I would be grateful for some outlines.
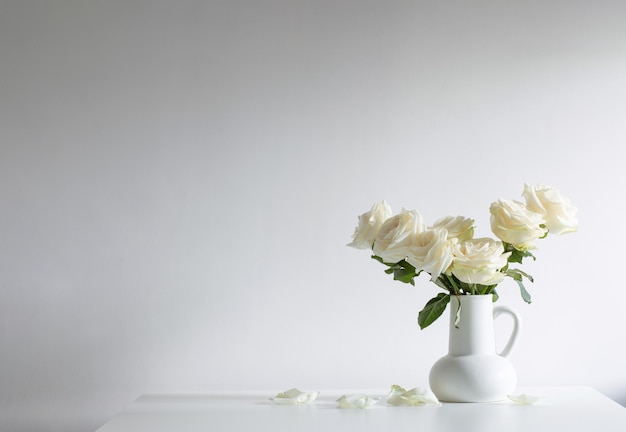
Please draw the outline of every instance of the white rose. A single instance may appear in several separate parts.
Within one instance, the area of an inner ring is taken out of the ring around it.
[[[413,243],[416,235],[424,230],[424,225],[422,217],[417,211],[412,210],[410,211],[403,209],[403,211],[397,215],[390,217],[384,222],[377,235],[374,241],[373,250],[374,254],[382,258],[384,262],[391,263],[396,263],[406,258]]]
[[[577,226],[578,222],[576,216],[577,209],[571,205],[570,201],[566,198],[556,189],[551,187],[539,185],[536,188],[525,183],[523,195],[525,199],[527,208],[544,216],[545,220],[545,224],[551,234],[562,234],[577,231]]]
[[[445,228],[448,233],[448,239],[456,238],[460,241],[464,241],[473,238],[474,230],[474,220],[460,216],[452,217],[451,215],[438,220],[433,224],[432,228]]]
[[[371,248],[375,238],[384,222],[392,215],[392,211],[387,202],[383,200],[373,205],[370,211],[365,213],[358,217],[359,224],[356,228],[352,237],[353,241],[347,245],[359,249],[366,249]]]
[[[432,282],[438,278],[440,274],[446,271],[452,262],[453,258],[453,244],[456,240],[452,241],[448,240],[448,233],[446,229],[442,228],[434,228],[418,233],[415,237],[414,242],[409,248],[409,253],[407,257],[407,261],[416,268],[416,272],[423,270],[430,274]]]
[[[504,278],[504,274],[499,271],[506,266],[508,258],[511,252],[505,253],[502,242],[488,238],[480,238],[466,241],[455,245],[454,252],[454,259],[449,271],[461,281],[470,284],[491,285],[495,285],[501,282]]]
[[[545,235],[547,231],[540,226],[546,223],[542,214],[531,211],[521,203],[515,201],[499,200],[491,204],[490,209],[491,216],[490,220],[491,224],[491,229],[496,236],[503,241],[512,245],[519,250],[526,250],[532,248],[535,241]]]

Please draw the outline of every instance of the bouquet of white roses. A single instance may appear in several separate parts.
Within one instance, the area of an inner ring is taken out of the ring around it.
[[[497,300],[496,286],[507,277],[513,278],[519,286],[522,298],[530,304],[531,298],[523,283],[524,278],[533,281],[531,276],[517,268],[511,268],[510,264],[522,264],[524,258],[536,259],[531,252],[535,247],[535,242],[551,234],[562,234],[577,231],[576,208],[554,188],[540,185],[536,187],[525,184],[522,195],[526,203],[500,199],[490,205],[490,220],[491,230],[499,240],[488,238],[474,238],[474,220],[461,216],[450,216],[437,220],[432,226],[427,226],[417,211],[403,209],[398,215],[393,215],[389,205],[384,201],[374,204],[370,211],[361,215],[350,246],[359,249],[372,249],[372,258],[387,266],[385,272],[393,275],[396,280],[414,285],[414,279],[423,272],[429,273],[431,281],[444,290],[429,301],[418,316],[418,323],[422,329],[433,323],[444,311],[450,300],[450,296],[491,294]]]

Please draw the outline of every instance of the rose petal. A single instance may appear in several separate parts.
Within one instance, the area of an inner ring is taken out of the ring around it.
[[[431,390],[418,387],[408,390],[408,391],[397,385],[393,385],[389,393],[386,398],[387,404],[395,406],[413,406],[429,404],[440,405],[440,403],[436,396],[433,394]]]
[[[359,223],[354,232],[353,237],[353,241],[347,245],[359,249],[367,249],[372,248],[373,243],[382,225],[388,218],[392,216],[392,211],[389,205],[384,200],[373,205],[370,211],[365,213],[358,217]]]
[[[377,404],[380,399],[379,397],[372,397],[365,394],[348,394],[340,397],[337,401],[339,408],[351,408],[364,409],[369,408]]]
[[[529,405],[537,403],[541,398],[536,396],[533,396],[525,394],[521,394],[519,395],[506,395],[509,399],[517,404],[524,405]]]
[[[274,398],[270,398],[274,403],[279,404],[287,405],[306,404],[313,402],[318,396],[320,392],[311,392],[309,393],[300,391],[296,388],[293,388],[286,391],[277,394]]]

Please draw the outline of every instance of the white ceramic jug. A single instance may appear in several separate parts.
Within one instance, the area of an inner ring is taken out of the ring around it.
[[[493,307],[492,295],[464,295],[456,297],[451,295],[450,304],[449,353],[434,363],[430,373],[429,381],[431,389],[440,401],[457,402],[485,402],[502,400],[516,388],[517,374],[512,364],[507,358],[516,341],[521,329],[521,321],[519,315],[513,310],[504,306]],[[495,346],[494,319],[501,314],[508,314],[514,319],[511,334],[502,352],[497,353]],[[455,328],[455,319],[460,300],[461,306],[460,320]]]

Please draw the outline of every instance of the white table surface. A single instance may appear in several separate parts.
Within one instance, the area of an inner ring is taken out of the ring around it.
[[[356,391],[338,392],[322,392],[316,401],[308,405],[277,405],[268,400],[276,393],[231,393],[196,395],[143,395],[100,428],[96,432],[215,432],[230,431],[305,432],[309,431],[390,432],[448,432],[539,432],[546,431],[569,432],[626,432],[626,409],[594,389],[587,387],[538,387],[520,389],[515,392],[543,397],[534,405],[521,405],[508,401],[475,404],[445,403],[439,406],[431,405],[404,407],[389,406],[382,402],[370,409],[339,409],[335,400],[344,393],[357,393]],[[387,391],[367,392],[373,396],[384,396]]]

